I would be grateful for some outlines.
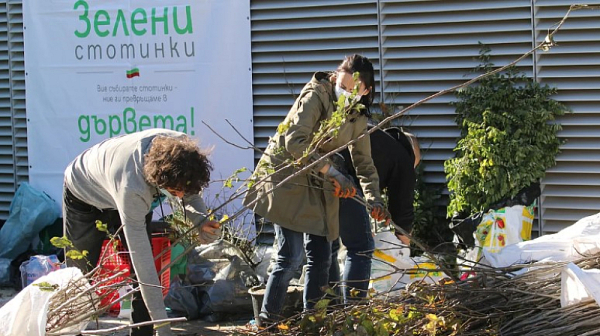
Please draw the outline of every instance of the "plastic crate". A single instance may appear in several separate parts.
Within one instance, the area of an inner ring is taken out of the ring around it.
[[[109,240],[103,241],[101,256],[104,252],[104,258],[98,275],[98,279],[104,279],[114,275],[122,270],[126,271],[123,275],[101,285],[106,286],[120,282],[130,275],[131,265],[129,255],[119,240],[115,240],[116,250],[112,247],[115,245],[108,245]],[[153,256],[155,257],[155,267],[158,272],[170,263],[171,252],[169,248],[170,242],[167,237],[153,237],[151,241]],[[99,296],[107,294],[101,301],[100,306],[105,307],[114,301],[118,299],[118,288],[107,288],[96,291]],[[167,295],[170,284],[170,268],[167,268],[163,274],[159,276],[160,282],[162,289],[163,297]],[[119,303],[110,306],[109,311],[114,313],[119,311]],[[166,251],[158,258],[156,258],[162,251]],[[102,263],[99,260],[98,265]]]
[[[166,237],[152,237],[152,245],[153,255],[155,259],[155,267],[158,273],[159,272],[170,263],[171,259],[170,240]],[[170,266],[159,276],[162,289],[163,297],[166,297],[170,286]],[[165,251],[161,256],[157,258],[157,257],[161,252]]]
[[[130,275],[130,260],[128,255],[120,241],[114,241],[113,244],[108,245],[109,240],[105,240],[103,243],[100,256],[104,255],[104,258],[98,262],[98,266],[102,266],[97,276],[98,281],[110,277],[123,270],[126,272],[123,275],[102,284],[101,286],[108,286],[112,284],[120,282]],[[102,308],[106,307],[112,302],[118,299],[118,288],[107,288],[97,290],[97,295],[102,296],[107,295],[101,299],[100,306]],[[119,304],[117,303],[109,308],[109,312],[119,312]]]

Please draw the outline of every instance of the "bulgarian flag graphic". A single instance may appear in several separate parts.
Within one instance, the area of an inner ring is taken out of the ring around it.
[[[126,71],[126,77],[130,79],[134,77],[139,77],[140,75],[139,69],[137,68],[133,68],[133,69]]]

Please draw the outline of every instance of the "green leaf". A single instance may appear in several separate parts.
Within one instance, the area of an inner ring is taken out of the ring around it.
[[[390,335],[390,331],[388,328],[388,323],[387,323],[384,321],[379,321],[376,328],[376,335],[379,336],[388,336]]]
[[[50,243],[54,246],[58,248],[74,247],[71,241],[65,236],[62,237],[54,237],[50,239]]]
[[[102,223],[102,221],[98,220],[96,220],[95,223],[96,228],[100,231],[103,232],[108,233],[108,225],[106,223]]]
[[[365,319],[361,324],[365,329],[368,335],[372,335],[376,332],[375,331],[372,321]]]
[[[48,282],[39,282],[41,283],[34,284],[32,285],[38,287],[41,291],[48,292],[53,292],[59,289],[59,285],[55,284],[52,284]]]
[[[283,122],[278,125],[277,132],[280,134],[284,134],[290,127],[292,123],[291,122],[291,121],[286,122],[288,123],[283,123]]]
[[[75,260],[81,260],[85,258],[86,258],[89,253],[87,250],[82,251],[74,250],[70,250],[64,255],[68,258]]]
[[[224,181],[223,186],[225,188],[233,188],[232,180],[233,179],[229,178]]]
[[[404,314],[401,313],[403,312],[398,309],[391,309],[389,313],[390,318],[394,321],[400,321],[400,317]]]
[[[314,308],[317,310],[323,310],[327,308],[331,300],[329,299],[321,299],[316,303]]]

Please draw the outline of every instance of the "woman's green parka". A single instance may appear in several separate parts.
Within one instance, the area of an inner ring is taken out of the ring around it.
[[[319,148],[318,155],[304,157],[305,152],[323,120],[330,118],[336,109],[336,99],[329,73],[317,72],[309,83],[305,85],[278,131],[271,140],[256,168],[253,178],[257,182],[250,187],[243,203],[257,214],[274,223],[291,230],[327,237],[330,241],[339,237],[339,199],[333,195],[333,184],[318,171],[330,160],[323,160],[311,170],[296,176],[275,190],[271,191],[279,182],[301,169],[295,165],[279,171],[280,167],[297,160],[304,164],[357,138],[367,130],[367,116],[355,114],[352,120],[347,120],[340,128],[337,136]],[[379,187],[379,178],[371,157],[369,136],[365,136],[349,147],[353,162],[366,199],[381,202]]]

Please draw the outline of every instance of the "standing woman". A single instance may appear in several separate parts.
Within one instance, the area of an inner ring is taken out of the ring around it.
[[[334,73],[317,72],[305,86],[284,120],[271,140],[257,167],[253,177],[256,183],[252,185],[244,200],[244,204],[261,216],[274,223],[278,241],[276,264],[269,278],[261,311],[260,319],[275,320],[279,318],[289,283],[294,273],[303,262],[303,253],[306,252],[307,260],[304,294],[304,309],[311,309],[323,295],[322,288],[328,285],[328,277],[331,260],[331,242],[339,237],[339,198],[353,197],[356,193],[356,187],[353,182],[334,168],[328,159],[320,161],[308,171],[298,174],[276,189],[272,190],[277,184],[300,170],[302,166],[318,160],[321,156],[353,140],[366,133],[370,106],[374,96],[374,72],[372,63],[365,56],[353,55],[345,58]],[[366,199],[370,205],[372,218],[382,220],[388,217],[379,192],[379,178],[371,157],[369,136],[364,136],[349,147],[351,158]],[[336,110],[339,99],[344,99],[346,117],[336,133],[315,150],[306,152],[323,121],[330,119]],[[359,87],[355,96],[350,100],[356,83]],[[357,101],[366,107],[357,111]],[[359,72],[358,81],[354,79],[353,74]],[[290,166],[290,162],[300,162]]]

